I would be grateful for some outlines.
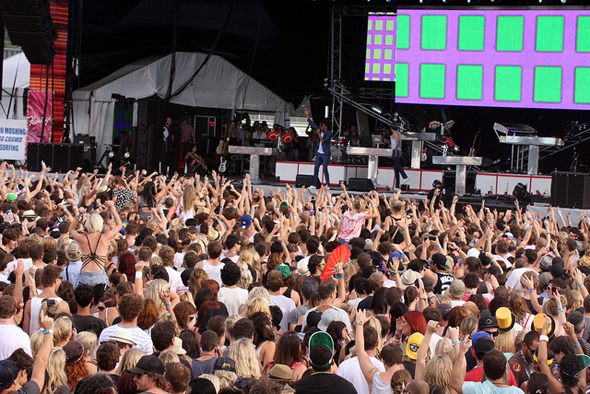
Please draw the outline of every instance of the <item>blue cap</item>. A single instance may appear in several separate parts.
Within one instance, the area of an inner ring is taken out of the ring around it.
[[[252,217],[248,214],[242,215],[240,227],[243,229],[245,229],[249,228],[252,223]]]
[[[478,340],[485,337],[491,339],[492,339],[489,333],[488,333],[484,331],[479,331],[472,336],[472,346],[474,346],[477,341]]]

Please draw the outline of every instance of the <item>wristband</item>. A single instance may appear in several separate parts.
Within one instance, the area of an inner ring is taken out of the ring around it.
[[[398,334],[397,332],[394,334],[395,338],[400,338],[400,334]]]
[[[44,330],[44,335],[51,333],[52,335],[54,334],[54,330],[52,329],[48,329]]]
[[[552,250],[555,252],[558,252],[558,249],[556,248]]]
[[[284,243],[280,246],[284,248],[286,245]]]
[[[561,307],[556,310],[559,312],[564,312],[564,309]]]
[[[138,279],[142,279],[143,277],[143,273],[141,272],[136,272],[135,274],[135,278]]]
[[[171,302],[169,302],[164,305],[167,307],[169,307],[171,304]]]
[[[32,278],[34,281],[35,277],[36,276],[31,276],[31,280]]]
[[[575,345],[574,344],[573,348],[576,349],[580,348],[581,344],[579,343]]]
[[[583,286],[584,284],[583,283],[579,283],[578,286]]]
[[[540,335],[539,340],[540,341],[544,341],[548,342],[549,340],[548,336],[546,335]]]
[[[404,233],[404,234],[409,232],[410,231],[406,230],[402,232]]]
[[[458,340],[454,341],[453,340],[452,345],[459,345],[460,343],[460,341]]]
[[[533,288],[529,288],[528,291],[531,292],[535,291],[535,289]]]
[[[344,278],[344,275],[339,275],[341,276],[334,274],[334,277],[338,279]]]

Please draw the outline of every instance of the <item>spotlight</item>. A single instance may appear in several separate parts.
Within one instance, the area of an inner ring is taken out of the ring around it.
[[[371,105],[371,110],[375,112],[380,115],[384,112],[382,111],[384,111],[382,107],[375,105]],[[419,0],[421,1],[423,0]]]
[[[124,154],[124,158],[127,159],[130,157],[130,153],[129,152],[125,152]]]
[[[115,155],[115,153],[111,151],[111,152],[108,153],[108,155],[109,159],[113,159]]]

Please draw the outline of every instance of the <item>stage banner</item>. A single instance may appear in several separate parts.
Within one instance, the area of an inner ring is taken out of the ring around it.
[[[67,48],[68,26],[68,1],[62,0],[52,0],[50,4],[51,15],[59,37],[54,43],[56,53],[50,66],[32,64],[30,70],[30,85],[28,111],[29,127],[38,123],[39,127],[29,131],[34,135],[27,138],[27,142],[39,142],[46,91],[48,103],[46,113],[46,120],[45,133],[49,133],[49,137],[43,136],[43,142],[52,142],[59,143],[63,142],[64,118],[64,107]]]
[[[29,92],[28,103],[28,115],[27,120],[28,132],[26,142],[33,142],[37,143],[41,142],[46,143],[51,143],[51,129],[53,121],[52,114],[52,106],[53,102],[49,96],[46,103],[46,99],[45,92],[35,91],[33,92]],[[45,127],[43,131],[43,116],[45,112]]]
[[[18,160],[20,161],[25,160],[25,153],[27,133],[27,120],[20,120],[0,119],[0,160]]]

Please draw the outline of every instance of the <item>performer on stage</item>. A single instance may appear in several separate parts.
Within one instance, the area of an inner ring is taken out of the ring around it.
[[[332,136],[331,123],[328,119],[323,119],[320,124],[319,128],[310,117],[308,108],[303,108],[308,122],[312,129],[316,130],[319,140],[318,149],[315,162],[313,182],[309,189],[313,189],[317,188],[318,182],[319,167],[322,163],[326,182],[329,187],[330,183],[329,180],[328,165],[330,158],[330,145]]]
[[[404,180],[408,178],[401,164],[402,153],[401,144],[402,143],[401,136],[398,130],[392,127],[391,129],[392,133],[391,138],[391,148],[393,152],[393,165],[395,173],[395,188],[400,188],[400,174]]]

